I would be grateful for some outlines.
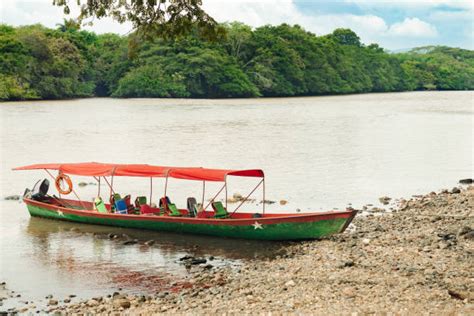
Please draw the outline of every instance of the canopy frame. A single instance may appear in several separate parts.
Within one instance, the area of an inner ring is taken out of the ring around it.
[[[183,180],[198,180],[202,181],[202,195],[201,206],[205,212],[207,208],[217,197],[224,189],[225,195],[225,207],[227,210],[228,204],[228,176],[255,177],[263,178],[257,185],[241,202],[232,213],[233,214],[242,206],[261,184],[262,186],[262,213],[265,214],[265,176],[262,170],[258,169],[240,170],[211,169],[201,168],[189,168],[167,167],[139,164],[132,165],[126,164],[106,164],[91,162],[93,163],[47,164],[40,164],[14,168],[13,170],[25,170],[44,169],[55,181],[55,177],[48,170],[57,170],[61,173],[83,176],[91,176],[95,178],[98,183],[98,196],[100,196],[101,188],[101,177],[103,177],[110,190],[109,195],[115,194],[114,187],[114,176],[150,177],[150,204],[153,196],[153,177],[165,177],[164,196],[167,196],[168,184],[170,177]],[[224,182],[223,186],[204,208],[204,207],[207,181],[216,182]],[[84,206],[80,198],[75,190],[71,190],[79,201]],[[107,179],[108,175],[110,178],[110,183]]]

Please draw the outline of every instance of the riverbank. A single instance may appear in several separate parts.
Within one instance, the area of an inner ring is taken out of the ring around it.
[[[190,271],[190,277],[185,286],[151,296],[132,296],[117,292],[110,295],[72,303],[70,298],[60,300],[52,299],[46,311],[65,313],[98,313],[125,312],[133,314],[178,313],[206,314],[225,313],[256,313],[267,312],[336,314],[358,312],[363,314],[384,311],[411,314],[419,312],[437,314],[470,314],[474,312],[474,289],[472,277],[474,253],[474,185],[415,197],[410,199],[393,201],[394,211],[386,212],[378,208],[368,208],[363,215],[356,218],[352,227],[345,233],[322,240],[287,244],[282,255],[271,259],[247,262],[241,269],[214,268],[204,264],[193,266]]]

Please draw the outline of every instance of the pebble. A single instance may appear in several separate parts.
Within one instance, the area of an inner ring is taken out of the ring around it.
[[[99,304],[99,303],[96,299],[92,299],[88,301],[87,302],[87,306],[92,307],[98,306]]]
[[[127,240],[122,243],[124,245],[133,245],[138,243],[138,240],[136,239],[129,239],[131,240]]]
[[[376,314],[382,311],[394,314],[457,314],[466,315],[471,314],[472,257],[470,253],[471,242],[468,238],[474,238],[471,226],[474,207],[474,188],[468,187],[456,195],[449,193],[429,194],[400,202],[402,212],[384,213],[379,216],[357,216],[354,221],[354,229],[322,240],[282,243],[284,251],[269,258],[259,253],[254,260],[246,261],[236,269],[215,267],[211,270],[204,270],[205,263],[200,263],[201,269],[192,268],[193,273],[186,280],[192,287],[180,290],[181,281],[170,282],[168,286],[174,283],[173,291],[162,289],[153,298],[144,300],[141,295],[131,296],[118,294],[95,307],[77,303],[61,307],[61,313],[69,314],[122,313],[151,315],[159,313],[205,315],[236,314],[263,314],[273,312],[293,314],[311,314],[317,311],[321,314],[335,315],[346,314]],[[186,264],[199,258],[185,256],[179,260]],[[119,300],[128,301],[123,306],[119,304]]]
[[[379,198],[380,203],[382,203],[384,205],[388,205],[391,200],[391,198],[387,196],[384,196]]]
[[[119,307],[126,309],[130,308],[131,304],[129,300],[124,298],[119,298],[121,299],[115,299],[113,302],[114,306]]]
[[[296,285],[296,283],[292,280],[290,280],[286,282],[285,285],[287,287],[292,287]]]
[[[58,305],[58,301],[54,299],[50,299],[48,302],[48,305]]]
[[[148,246],[152,246],[155,242],[154,240],[149,240],[144,243],[144,244]]]

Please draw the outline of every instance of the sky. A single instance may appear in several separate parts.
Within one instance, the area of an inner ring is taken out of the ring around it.
[[[252,0],[203,0],[203,8],[219,22],[240,21],[255,27],[268,24],[277,25],[282,23],[297,24],[318,35],[328,34],[337,28],[350,28],[356,32],[365,44],[376,43],[389,50],[399,50],[428,45],[444,45],[469,49],[474,49],[474,1],[454,0],[404,0],[394,1],[378,0]],[[52,6],[52,0],[0,0],[0,14],[1,22],[16,26],[39,23],[49,27],[54,27],[63,21],[64,16],[61,8]],[[94,26],[84,28],[99,33],[112,32],[122,34],[128,33],[131,29],[130,24],[120,24],[110,19],[94,21]],[[79,11],[74,4],[76,0],[71,0],[72,18]]]

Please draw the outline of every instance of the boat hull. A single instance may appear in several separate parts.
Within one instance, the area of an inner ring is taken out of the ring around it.
[[[357,213],[355,210],[339,211],[324,213],[301,214],[275,217],[228,219],[200,218],[157,216],[106,214],[88,210],[78,210],[70,208],[61,207],[32,200],[24,199],[31,216],[81,223],[150,230],[207,235],[225,237],[265,240],[290,240],[313,239],[319,238],[344,231]]]

